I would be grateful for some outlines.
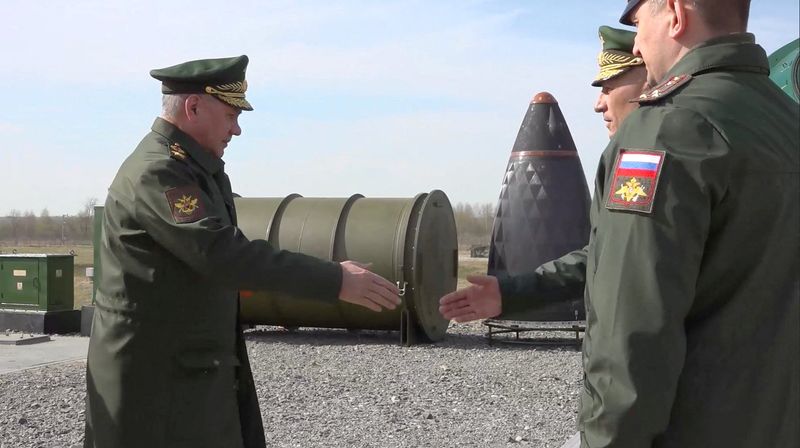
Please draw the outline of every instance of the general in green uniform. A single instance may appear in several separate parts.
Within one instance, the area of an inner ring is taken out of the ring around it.
[[[631,1],[622,22],[638,24],[637,44],[651,74],[661,81],[640,97],[640,108],[629,116],[602,156],[591,214],[592,230],[587,266],[587,332],[584,341],[585,384],[579,421],[584,447],[800,447],[800,291],[798,255],[800,224],[800,118],[798,107],[770,81],[766,54],[749,33],[715,32],[710,39],[692,45],[673,65],[660,58],[672,43],[656,37],[669,22],[686,33],[714,30],[702,27],[709,16],[734,12],[713,10],[708,1],[692,10],[684,5]],[[737,8],[736,4],[716,4],[721,8]]]
[[[183,121],[158,118],[133,153],[125,160],[111,185],[105,205],[100,254],[103,272],[99,283],[87,365],[86,448],[252,448],[265,446],[264,430],[244,340],[238,321],[238,289],[283,291],[295,296],[334,301],[343,296],[351,275],[346,266],[291,252],[274,250],[265,240],[249,241],[237,227],[232,188],[220,157],[231,137],[241,132],[237,121],[240,110],[253,110],[245,97],[247,56],[232,58],[194,61],[150,72],[163,83],[161,92],[178,101],[175,109]],[[374,285],[377,276],[370,273],[364,279]],[[395,293],[390,284],[383,292]]]
[[[460,321],[496,316],[502,311],[533,307],[558,295],[568,283],[560,273],[571,268],[575,278],[586,272],[587,329],[583,345],[584,385],[579,421],[582,447],[627,448],[800,447],[800,168],[800,109],[770,79],[766,53],[746,31],[749,0],[699,0],[688,2],[630,0],[621,22],[638,26],[634,54],[643,57],[653,87],[639,97],[640,107],[628,116],[602,155],[597,174],[591,214],[591,233],[585,271],[573,260],[555,262],[535,275],[482,283],[442,298],[443,315]]]

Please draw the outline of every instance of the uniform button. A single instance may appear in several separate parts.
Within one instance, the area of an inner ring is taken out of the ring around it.
[[[215,367],[218,367],[220,365],[220,361],[216,359],[215,358],[212,362]]]

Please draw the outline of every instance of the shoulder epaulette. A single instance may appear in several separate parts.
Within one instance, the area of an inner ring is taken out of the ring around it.
[[[170,157],[174,159],[182,161],[186,159],[188,155],[185,150],[181,147],[179,143],[172,143],[169,147],[170,153]]]
[[[685,84],[692,79],[692,76],[688,74],[681,74],[670,78],[658,85],[642,93],[638,98],[631,100],[631,102],[637,102],[641,104],[644,104],[658,101],[670,95],[679,87]]]

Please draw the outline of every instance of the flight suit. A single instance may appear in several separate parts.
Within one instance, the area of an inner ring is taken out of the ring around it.
[[[122,165],[110,188],[106,202],[100,252],[103,274],[99,284],[87,365],[87,427],[85,447],[98,448],[249,448],[266,446],[255,387],[238,318],[238,289],[282,291],[295,296],[337,301],[342,275],[340,265],[295,253],[274,250],[265,240],[249,241],[236,226],[236,214],[230,183],[224,171],[224,162],[201,148],[193,139],[168,122],[158,118],[149,133]]]

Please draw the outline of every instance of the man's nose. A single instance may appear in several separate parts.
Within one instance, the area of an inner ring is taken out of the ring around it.
[[[594,106],[594,111],[597,113],[602,113],[606,111],[607,109],[605,100],[605,96],[602,92],[598,97]]]
[[[236,135],[237,136],[241,135],[242,130],[238,122],[235,122],[231,130],[232,135]]]

